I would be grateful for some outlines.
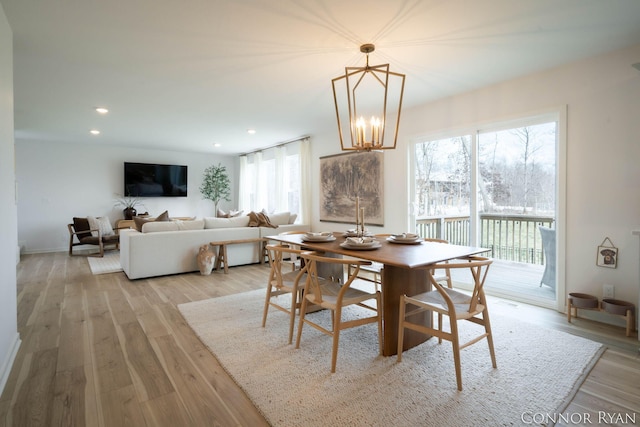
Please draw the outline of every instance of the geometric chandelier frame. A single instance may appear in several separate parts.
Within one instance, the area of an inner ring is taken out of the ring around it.
[[[332,79],[333,92],[341,149],[345,151],[365,151],[391,149],[396,149],[404,89],[405,75],[389,71],[389,64],[369,66],[369,54],[375,50],[375,46],[371,44],[365,44],[360,47],[360,51],[366,54],[366,65],[362,67],[345,67],[345,74]],[[395,122],[389,123],[387,117],[395,114],[396,118]],[[345,143],[345,136],[351,140]]]

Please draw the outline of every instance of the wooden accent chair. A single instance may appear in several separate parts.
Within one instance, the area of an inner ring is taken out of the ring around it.
[[[307,324],[332,337],[331,373],[335,373],[339,343],[340,331],[351,328],[377,322],[378,328],[379,353],[382,354],[382,312],[376,307],[381,307],[381,293],[377,291],[373,293],[366,292],[351,286],[357,278],[361,265],[370,265],[369,261],[350,259],[325,257],[314,253],[305,252],[301,254],[307,273],[300,313],[296,344],[296,349],[300,348],[303,325]],[[354,268],[348,268],[349,274],[344,284],[324,279],[318,276],[318,263],[336,265],[343,269],[350,264]],[[309,303],[331,311],[332,323],[332,331],[308,319],[305,315]],[[375,312],[373,316],[363,317],[343,322],[342,315],[343,308],[351,305],[356,305]],[[376,300],[375,308],[363,303],[369,300]]]
[[[73,223],[67,225],[69,233],[69,254],[70,256],[74,255],[72,247],[84,245],[93,245],[99,247],[99,252],[88,254],[88,256],[100,257],[104,256],[105,247],[114,245],[115,249],[119,249],[119,236],[117,227],[114,231],[116,234],[104,236],[99,229],[90,229],[88,218],[78,217],[73,217]],[[93,231],[96,235],[92,234]]]
[[[289,314],[290,318],[288,341],[290,345],[292,342],[296,310],[300,308],[300,297],[302,286],[299,282],[306,280],[306,268],[284,272],[284,267],[286,264],[285,255],[300,255],[303,251],[299,249],[295,249],[287,245],[266,245],[270,268],[270,272],[267,287],[262,322],[262,327],[265,327],[267,319],[269,308],[272,307]],[[291,294],[291,302],[289,306],[284,306],[277,303],[273,298],[285,294]]]
[[[441,263],[428,267],[430,272],[429,279],[435,290],[409,297],[405,295],[401,296],[400,304],[397,361],[402,362],[402,355],[404,332],[405,328],[431,335],[438,337],[439,344],[444,339],[452,342],[457,385],[458,390],[462,390],[462,383],[460,357],[460,350],[486,338],[488,343],[493,368],[497,367],[487,304],[483,288],[489,267],[493,261],[488,258],[476,256],[461,260],[454,260],[447,264]],[[474,281],[474,288],[471,295],[444,286],[435,280],[431,272],[432,268],[465,269],[469,269]],[[462,319],[483,326],[485,332],[463,344],[459,343],[458,324]],[[419,313],[427,310],[435,312],[439,315],[437,329],[421,324],[414,323],[409,320],[413,314]],[[449,332],[443,330],[443,315],[449,317]],[[406,310],[408,306],[417,307],[410,311]]]

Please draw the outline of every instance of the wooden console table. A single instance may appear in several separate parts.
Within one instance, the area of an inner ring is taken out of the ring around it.
[[[261,245],[260,249],[261,253],[260,262],[262,264],[264,263],[265,245],[264,246],[265,239],[261,238],[252,238],[248,239],[242,239],[219,241],[213,241],[209,243],[212,246],[218,246],[218,251],[214,267],[215,270],[219,270],[222,265],[225,274],[228,274],[228,268],[227,245],[247,243],[260,243]]]

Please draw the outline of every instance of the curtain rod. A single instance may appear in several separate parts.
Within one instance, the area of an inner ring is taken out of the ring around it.
[[[262,148],[249,152],[247,152],[240,154],[240,157],[245,156],[256,153],[273,148],[275,148],[287,145],[296,142],[300,141],[304,141],[310,139],[310,136],[305,136],[301,137],[286,141],[282,142],[266,147]]]

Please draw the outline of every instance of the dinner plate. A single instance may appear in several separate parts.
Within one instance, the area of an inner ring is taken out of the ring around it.
[[[336,240],[336,237],[332,235],[330,236],[306,236],[306,235],[302,237],[302,241],[311,242],[330,242]]]
[[[423,240],[421,238],[409,240],[410,239],[397,239],[391,236],[386,239],[388,241],[392,243],[401,244],[421,244]]]
[[[371,250],[376,249],[381,247],[381,246],[380,242],[375,242],[374,244],[370,245],[351,245],[346,242],[344,242],[339,245],[343,248],[351,250]]]
[[[391,237],[398,241],[412,241],[421,240],[420,236],[416,234],[410,234],[406,235],[400,234],[398,235],[393,235],[389,236]]]

